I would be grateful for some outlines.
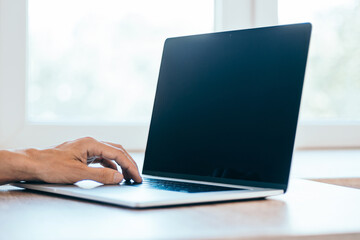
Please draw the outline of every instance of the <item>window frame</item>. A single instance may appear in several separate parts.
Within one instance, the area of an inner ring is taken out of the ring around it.
[[[49,124],[31,123],[26,121],[26,87],[28,75],[27,18],[28,0],[0,0],[0,148],[44,147],[85,136],[91,136],[98,139],[120,143],[132,151],[144,151],[146,144],[149,125],[144,123],[124,124],[101,124],[97,125],[87,124]],[[214,0],[214,30],[219,31],[278,24],[277,0]],[[301,121],[298,126],[296,141],[296,148],[327,148],[360,147],[360,122],[307,122]]]

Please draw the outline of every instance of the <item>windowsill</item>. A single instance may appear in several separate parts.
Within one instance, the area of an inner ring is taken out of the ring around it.
[[[295,151],[292,163],[291,173],[291,177],[296,178],[316,179],[339,178],[360,178],[360,149],[338,149],[336,150],[299,150]],[[139,169],[142,169],[144,156],[144,153],[132,153],[133,158],[136,160],[139,166]]]
[[[335,178],[351,178],[360,177],[360,149],[338,149],[334,150],[301,150],[295,151],[292,163],[291,177],[312,179]]]

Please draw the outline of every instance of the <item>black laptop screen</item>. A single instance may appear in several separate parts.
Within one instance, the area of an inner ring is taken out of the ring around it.
[[[165,43],[152,117],[145,157],[143,173],[200,180],[231,183],[259,183],[254,186],[280,186],[285,189],[287,185],[294,143],[311,29],[310,23],[199,35],[167,39]]]

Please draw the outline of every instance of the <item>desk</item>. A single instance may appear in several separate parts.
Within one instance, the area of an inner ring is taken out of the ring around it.
[[[267,200],[249,201],[192,206],[142,210],[135,210],[97,203],[23,190],[8,186],[0,186],[0,239],[129,239],[133,238],[154,239],[308,239],[360,239],[360,190],[305,180],[291,179],[289,189],[285,195],[272,197]]]

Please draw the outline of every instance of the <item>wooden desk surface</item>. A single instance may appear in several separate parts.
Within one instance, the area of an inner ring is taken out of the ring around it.
[[[0,239],[130,239],[134,238],[153,239],[287,239],[340,239],[360,239],[360,190],[304,180],[291,180],[289,192],[282,196],[272,197],[267,200],[249,201],[192,206],[142,210],[134,210],[103,204],[39,193],[8,186],[0,186]]]

